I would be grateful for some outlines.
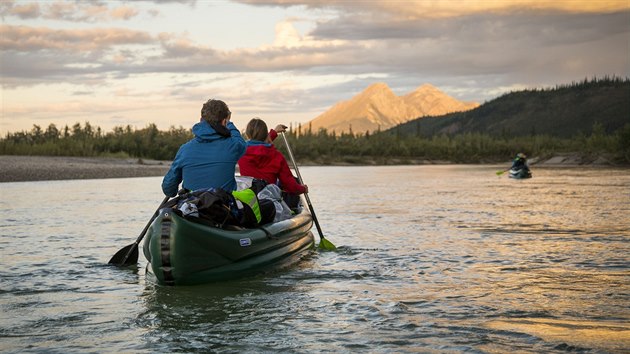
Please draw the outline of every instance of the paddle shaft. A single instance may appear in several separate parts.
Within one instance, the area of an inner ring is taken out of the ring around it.
[[[157,216],[161,207],[171,198],[166,196],[160,204],[151,218],[145,226],[138,237],[134,243],[130,245],[125,247],[126,249],[128,246],[128,251],[126,252],[124,257],[119,261],[115,261],[116,256],[118,253],[112,257],[112,258],[109,262],[110,264],[114,263],[120,265],[125,265],[127,261],[130,256],[137,248],[140,242],[144,237],[148,229]],[[121,251],[125,249],[123,248]]]
[[[287,139],[283,131],[282,136],[284,140],[286,147],[295,170],[297,175],[298,180],[300,184],[304,184],[296,162],[293,154]],[[319,234],[321,239],[324,239],[323,233],[321,229],[320,225],[318,221],[313,207],[311,203],[309,198],[308,193],[304,193],[306,201],[310,211]]]
[[[141,240],[142,240],[151,224],[155,219],[157,216],[161,207],[171,198],[167,195],[160,204],[151,218],[142,231],[139,236],[134,243],[138,245]]]

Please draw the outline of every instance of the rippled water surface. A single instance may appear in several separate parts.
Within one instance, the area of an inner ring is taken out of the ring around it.
[[[398,167],[305,167],[300,170],[311,191],[311,198],[326,237],[341,249],[337,252],[314,252],[294,268],[238,281],[191,287],[160,287],[145,281],[145,259],[141,257],[137,269],[119,269],[105,265],[117,250],[133,242],[161,200],[160,177],[100,180],[0,183],[0,352],[129,352],[140,353],[173,352],[499,352],[628,352],[630,337],[630,170],[534,168],[531,180],[513,180],[493,174],[503,166],[402,166]]]

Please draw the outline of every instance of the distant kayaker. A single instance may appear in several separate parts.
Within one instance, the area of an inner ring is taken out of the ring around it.
[[[236,126],[230,121],[231,113],[226,103],[220,100],[211,99],[202,105],[200,121],[193,126],[192,130],[194,138],[182,145],[179,149],[168,172],[163,179],[162,188],[165,195],[173,197],[177,194],[179,184],[182,183],[182,189],[195,190],[206,188],[221,188],[227,191],[232,191],[236,189],[235,172],[235,166],[240,157],[245,153],[246,143]]]
[[[518,153],[513,161],[513,163],[511,167],[511,170],[517,171],[522,169],[524,168],[528,170],[530,169],[527,165],[527,159],[526,155],[522,153]]]
[[[296,180],[291,171],[284,156],[276,149],[272,143],[279,134],[286,131],[286,126],[280,124],[274,129],[268,130],[266,123],[262,120],[258,118],[251,119],[246,128],[247,144],[247,148],[245,153],[238,162],[241,175],[261,179],[273,184],[278,182],[283,191],[296,195],[309,192],[307,185],[299,184]]]

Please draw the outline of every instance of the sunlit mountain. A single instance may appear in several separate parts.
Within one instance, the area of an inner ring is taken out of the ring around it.
[[[363,134],[367,131],[372,132],[379,130],[384,130],[420,117],[441,115],[453,112],[470,110],[480,105],[476,103],[459,101],[447,95],[430,84],[424,84],[409,94],[402,96],[396,96],[385,83],[376,83],[371,85],[350,100],[340,102],[310,122],[312,131],[317,132],[321,127],[330,132],[334,131],[337,133],[353,131],[355,133]]]

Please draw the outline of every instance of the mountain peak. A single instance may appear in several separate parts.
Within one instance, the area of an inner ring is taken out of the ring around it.
[[[421,91],[440,91],[440,90],[431,84],[427,83],[426,83],[424,84],[423,84],[414,90],[414,92]]]
[[[447,95],[434,86],[428,83],[425,83],[406,95],[404,96],[406,97],[414,95],[424,95],[429,94],[434,95],[438,94],[439,95]]]
[[[314,131],[323,128],[329,131],[346,132],[350,130],[361,133],[387,129],[419,117],[430,115],[440,115],[456,111],[461,111],[475,108],[478,104],[468,104],[457,100],[447,95],[432,85],[425,83],[412,92],[402,97],[394,94],[386,83],[378,82],[370,85],[364,90],[349,100],[340,102],[314,119],[309,123]]]
[[[394,94],[393,93],[387,84],[382,82],[377,82],[379,83],[374,83],[369,86],[358,95],[361,96],[369,96],[381,94],[386,93],[386,94],[390,93]]]

